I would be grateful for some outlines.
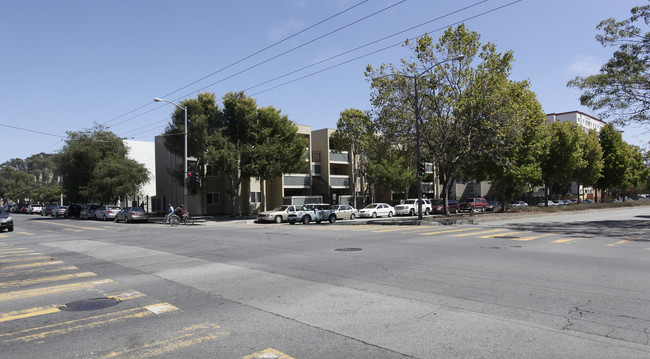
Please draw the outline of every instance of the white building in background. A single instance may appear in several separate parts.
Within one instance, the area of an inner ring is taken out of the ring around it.
[[[558,113],[554,113],[546,114],[549,123],[558,122],[569,122],[576,123],[582,127],[587,132],[592,129],[596,130],[598,132],[607,124],[601,120],[587,114],[577,111],[572,111],[570,112]]]
[[[126,203],[121,204],[122,207],[137,205],[144,202],[145,204],[145,210],[151,211],[151,198],[156,195],[156,172],[155,149],[155,143],[153,142],[126,140],[122,141],[129,150],[127,156],[127,157],[136,161],[144,165],[149,172],[150,177],[149,181],[144,184],[141,189],[139,195],[134,198],[128,198]]]

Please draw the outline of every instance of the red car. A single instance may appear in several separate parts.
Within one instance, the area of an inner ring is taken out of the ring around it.
[[[443,214],[444,206],[444,201],[442,200],[433,200],[432,203],[432,213],[441,214]],[[454,200],[449,200],[448,203],[449,213],[453,213],[457,214],[459,212],[460,208],[459,202]]]

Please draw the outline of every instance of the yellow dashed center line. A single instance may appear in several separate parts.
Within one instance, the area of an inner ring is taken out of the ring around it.
[[[616,246],[616,245],[625,243],[631,241],[629,240],[622,240],[618,241],[614,243],[607,244],[607,246],[611,247],[612,246]]]
[[[450,233],[464,231],[472,230],[475,228],[461,228],[457,229],[445,230],[436,231],[432,232],[420,233],[420,235],[430,235],[437,234]]]
[[[57,223],[50,221],[36,221],[36,223],[55,225],[73,228],[82,229],[102,231],[106,229],[100,228],[88,227],[72,225],[63,223]]]

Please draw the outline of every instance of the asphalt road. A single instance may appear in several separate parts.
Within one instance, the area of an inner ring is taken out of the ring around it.
[[[516,217],[476,215],[472,224],[461,222],[450,225],[377,225],[362,221],[299,225],[226,222],[174,227],[155,223],[133,224],[15,215],[16,231],[0,233],[0,358],[150,358],[557,358],[649,358],[650,314],[650,207],[635,208]]]

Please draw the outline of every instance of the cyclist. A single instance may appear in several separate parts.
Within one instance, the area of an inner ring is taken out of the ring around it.
[[[184,206],[182,203],[176,210],[176,214],[179,218],[182,222],[183,221],[188,217],[188,213],[185,211]]]
[[[169,223],[170,218],[174,213],[174,208],[170,203],[169,207],[168,212],[165,217],[164,219],[164,223]]]

